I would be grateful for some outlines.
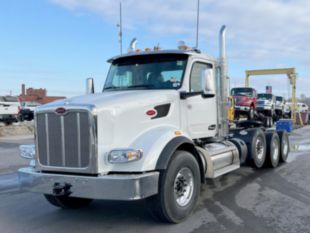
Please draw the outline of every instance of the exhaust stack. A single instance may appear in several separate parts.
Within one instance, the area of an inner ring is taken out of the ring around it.
[[[135,38],[134,37],[130,43],[130,45],[128,49],[128,52],[132,52],[136,51],[136,49],[137,39]]]
[[[227,92],[227,67],[226,46],[226,27],[227,26],[223,25],[220,30],[219,37],[219,49],[220,55],[219,59],[220,75],[219,85],[220,89],[220,118],[219,116],[220,124],[219,137],[224,138],[228,136],[228,132],[229,130],[228,126],[227,111],[227,97],[228,99]]]

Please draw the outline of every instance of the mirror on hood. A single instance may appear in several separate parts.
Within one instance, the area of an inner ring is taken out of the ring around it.
[[[86,81],[86,94],[93,94],[94,92],[94,79],[92,78],[87,78]]]

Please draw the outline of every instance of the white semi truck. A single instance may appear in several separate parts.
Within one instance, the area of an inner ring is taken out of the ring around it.
[[[117,200],[132,200],[145,199],[151,214],[158,219],[173,223],[179,223],[188,217],[194,209],[199,197],[201,184],[207,179],[212,179],[240,168],[240,164],[250,164],[259,169],[266,163],[275,168],[280,161],[286,161],[289,150],[289,141],[286,132],[266,131],[260,127],[229,129],[227,118],[227,76],[225,44],[225,25],[220,30],[220,56],[219,61],[195,49],[188,49],[184,46],[177,50],[135,51],[136,40],[132,42],[130,52],[110,59],[111,66],[102,92],[94,95],[93,80],[88,78],[87,95],[67,99],[37,107],[35,114],[35,145],[21,146],[21,156],[31,159],[30,166],[18,171],[21,188],[28,191],[42,193],[51,204],[63,208],[75,208],[87,205],[94,199]]]

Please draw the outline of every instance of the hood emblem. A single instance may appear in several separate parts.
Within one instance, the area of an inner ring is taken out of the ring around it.
[[[63,115],[67,113],[67,110],[65,108],[61,107],[60,107],[56,109],[55,112],[56,114]]]

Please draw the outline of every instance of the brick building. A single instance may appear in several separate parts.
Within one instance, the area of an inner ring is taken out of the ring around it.
[[[67,97],[61,96],[47,96],[47,90],[45,89],[39,88],[41,89],[27,88],[26,90],[25,84],[22,84],[21,89],[21,93],[19,96],[20,103],[21,102],[36,102],[41,104],[45,104],[53,101],[66,98]]]

